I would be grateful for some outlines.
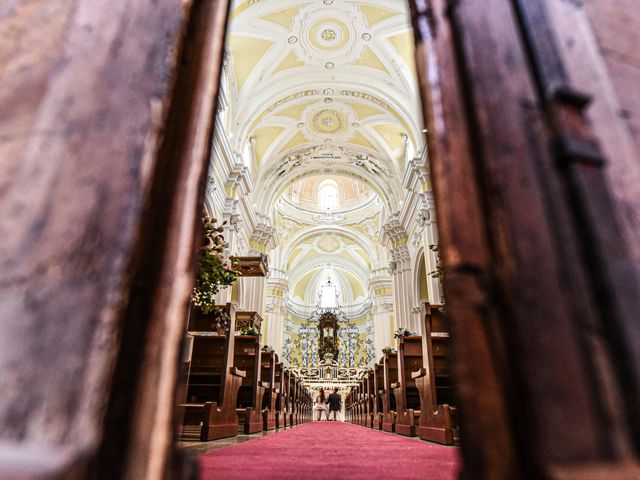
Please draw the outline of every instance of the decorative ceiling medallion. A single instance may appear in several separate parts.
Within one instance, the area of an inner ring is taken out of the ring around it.
[[[313,131],[328,134],[332,134],[338,132],[344,128],[344,123],[345,117],[343,113],[336,110],[332,110],[326,109],[327,110],[322,110],[314,114],[312,118],[312,127]]]
[[[302,132],[309,141],[323,141],[321,142],[334,141],[339,142],[346,141],[356,134],[356,129],[351,125],[358,121],[356,114],[350,105],[331,99],[323,99],[307,106],[302,113],[299,121],[305,123],[306,128],[302,129]]]
[[[362,33],[369,29],[364,14],[355,3],[340,2],[335,4],[329,10],[321,4],[314,3],[301,8],[292,20],[292,35],[296,36],[299,40],[292,46],[298,60],[310,65],[323,66],[328,69],[354,63],[361,58],[367,47],[366,43],[362,38]]]
[[[328,42],[335,40],[337,37],[337,35],[335,31],[331,29],[325,29],[322,33],[321,35],[323,40],[327,41]]]
[[[310,43],[317,49],[326,51],[339,49],[348,43],[351,33],[345,23],[337,19],[328,19],[321,19],[311,26],[308,33]]]

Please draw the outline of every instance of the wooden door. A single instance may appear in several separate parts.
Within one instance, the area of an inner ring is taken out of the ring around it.
[[[551,0],[500,0],[474,1],[414,0],[411,4],[417,51],[416,55],[426,123],[430,164],[437,205],[448,315],[451,321],[458,394],[462,406],[464,478],[580,478],[585,472],[615,478],[633,478],[639,474],[632,463],[638,457],[640,344],[638,279],[616,218],[616,203],[603,174],[607,162],[584,115],[590,100],[588,92],[578,91],[568,79],[546,8]]]
[[[10,342],[0,349],[0,437],[2,444],[1,478],[16,478],[17,472],[28,478],[117,478],[158,479],[180,469],[173,452],[178,371],[201,215],[227,13],[227,1],[115,0],[9,1],[0,17],[0,84],[0,160],[0,337]]]

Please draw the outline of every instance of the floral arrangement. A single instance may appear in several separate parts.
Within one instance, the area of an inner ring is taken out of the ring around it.
[[[245,336],[259,336],[260,334],[258,330],[254,327],[246,327],[241,330],[240,335]]]
[[[413,336],[417,335],[417,333],[409,331],[409,330],[403,327],[400,327],[394,334],[394,338],[399,338],[405,336]]]
[[[396,350],[390,346],[387,346],[382,349],[382,353],[386,354],[390,354],[395,352]]]
[[[212,313],[214,320],[212,325],[216,332],[220,335],[226,335],[229,329],[231,323],[231,319],[229,314],[223,307],[214,306],[209,309],[209,313]]]
[[[192,297],[193,304],[199,308],[204,313],[209,313],[215,310],[215,296],[221,288],[225,288],[232,284],[240,274],[234,268],[235,264],[224,257],[225,242],[222,233],[224,229],[225,222],[218,226],[217,219],[205,215],[202,220],[203,227],[205,232],[203,245],[200,249],[198,271]]]
[[[268,345],[263,345],[261,349],[261,352],[266,353],[272,352],[273,351],[272,347]]]

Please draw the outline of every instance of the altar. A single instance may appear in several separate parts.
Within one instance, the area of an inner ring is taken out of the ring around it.
[[[356,352],[363,349],[368,350],[372,346],[362,345],[358,328],[352,324],[341,309],[334,289],[330,281],[322,289],[317,308],[301,328],[297,346],[302,352],[301,358],[297,366],[292,361],[290,367],[303,380],[303,384],[313,387],[322,388],[344,387],[358,384],[359,380],[368,372],[366,361],[359,365],[356,360]]]

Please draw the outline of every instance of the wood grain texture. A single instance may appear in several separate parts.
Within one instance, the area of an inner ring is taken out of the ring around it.
[[[56,463],[55,448],[64,445],[67,464],[86,473],[87,462],[99,452],[105,455],[109,435],[103,423],[105,413],[129,434],[130,449],[121,444],[111,466],[121,474],[108,478],[158,478],[169,464],[173,439],[173,403],[180,347],[193,266],[193,248],[208,156],[226,13],[226,2],[184,2],[176,0],[117,0],[109,2],[66,0],[58,2],[12,0],[3,3],[0,18],[0,78],[2,84],[0,126],[0,290],[0,420],[2,441],[12,444],[50,446],[52,463]],[[130,368],[137,376],[127,399],[132,415],[117,416],[115,404],[124,398],[112,378],[117,357],[135,359]],[[190,74],[185,74],[183,41],[207,46],[194,51]],[[134,321],[148,343],[133,346],[129,329]],[[135,310],[144,298],[155,307],[145,311]],[[191,92],[188,100],[175,86],[181,83]],[[170,182],[160,177],[169,171],[177,174]],[[181,128],[170,118],[182,113]],[[193,12],[203,14],[193,23]],[[158,277],[166,281],[158,289]],[[139,352],[128,357],[134,347]]]
[[[437,203],[447,302],[454,342],[456,383],[462,408],[464,478],[552,478],[577,472],[576,466],[606,462],[623,466],[638,458],[628,454],[632,444],[613,406],[621,406],[620,374],[632,372],[638,363],[609,332],[611,324],[602,305],[611,299],[617,310],[608,311],[627,326],[631,317],[623,310],[635,285],[627,267],[631,258],[613,220],[620,199],[611,201],[610,188],[596,171],[604,162],[580,109],[586,104],[566,78],[565,57],[557,55],[556,40],[545,11],[547,2],[535,0],[458,2],[412,1],[417,44],[417,61],[427,123],[429,151]],[[634,410],[628,407],[625,419],[634,424]],[[606,221],[612,221],[608,242],[604,235]],[[607,274],[598,280],[596,264]],[[637,385],[636,378],[627,374],[629,385]],[[608,292],[609,299],[598,298],[598,292]],[[584,252],[595,252],[599,257],[590,257]]]
[[[517,477],[515,443],[508,420],[504,378],[508,375],[509,367],[500,337],[497,307],[491,283],[491,255],[486,225],[487,219],[474,158],[476,148],[467,116],[468,93],[459,80],[464,73],[457,59],[457,42],[448,17],[448,1],[411,2],[414,32],[416,36],[416,62],[418,67],[430,162],[436,200],[438,226],[443,261],[448,314],[451,319],[452,334],[457,340],[454,344],[455,358],[464,360],[454,362],[457,395],[464,407],[461,412],[464,439],[462,446],[466,474],[504,479]]]
[[[3,57],[14,59],[1,65],[3,114],[0,118],[2,173],[0,181],[1,242],[0,249],[0,325],[4,342],[0,364],[2,370],[0,412],[3,438],[23,441],[86,443],[95,442],[111,364],[117,349],[118,319],[126,298],[141,213],[150,183],[143,164],[154,157],[175,62],[172,51],[177,45],[183,15],[176,2],[118,1],[99,7],[93,1],[75,1],[52,6],[47,2],[12,2],[1,21],[8,43],[3,42]],[[29,422],[22,421],[28,411]]]

